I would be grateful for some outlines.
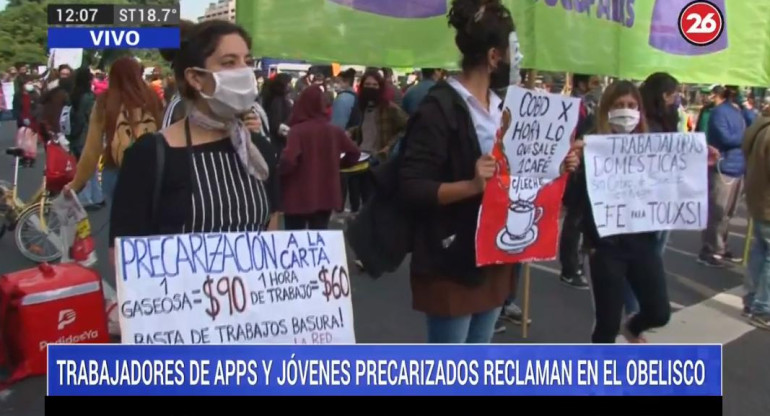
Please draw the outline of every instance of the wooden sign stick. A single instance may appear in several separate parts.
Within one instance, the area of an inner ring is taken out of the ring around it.
[[[524,339],[528,338],[528,334],[530,315],[530,290],[531,286],[530,275],[530,263],[525,263],[522,269],[524,281],[523,311],[522,328],[522,336]],[[535,79],[538,71],[531,69],[527,71],[526,88],[533,89],[535,84]],[[523,276],[517,276],[518,280]]]

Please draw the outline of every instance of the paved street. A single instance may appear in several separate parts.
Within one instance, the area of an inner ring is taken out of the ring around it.
[[[747,325],[740,315],[743,269],[739,267],[727,270],[708,269],[694,262],[700,241],[699,233],[679,232],[673,234],[666,257],[671,303],[675,312],[669,326],[647,335],[651,342],[678,343],[724,343],[724,414],[732,416],[770,415],[770,362],[767,358],[770,347],[770,334]],[[559,264],[554,262],[533,265],[531,271],[531,316],[533,320],[528,339],[522,339],[520,328],[510,325],[506,332],[497,336],[495,343],[588,343],[594,316],[589,292],[570,289],[560,284],[558,278]],[[397,273],[374,280],[362,275],[352,276],[357,340],[363,343],[419,343],[424,341],[424,318],[412,310],[408,281],[408,268],[405,264]],[[0,392],[0,415],[43,415],[44,378],[38,378],[18,384],[8,391]],[[19,255],[11,236],[7,235],[0,240],[0,274],[33,266]],[[0,128],[0,180],[12,179],[12,159],[4,154],[4,149],[12,144],[13,126],[6,122]],[[107,209],[92,214],[92,227],[97,233],[99,259],[106,259],[106,224]],[[734,252],[743,253],[746,229],[745,209],[732,223],[731,245]],[[39,183],[43,165],[41,160],[37,168],[23,170],[21,182],[22,196],[30,196]],[[115,280],[108,272],[108,266],[102,261],[97,267],[109,281]]]

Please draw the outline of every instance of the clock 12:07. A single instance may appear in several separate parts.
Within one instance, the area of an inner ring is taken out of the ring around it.
[[[56,10],[58,14],[58,21],[64,23],[86,23],[94,21],[99,10],[95,8],[83,8],[79,9],[67,8],[58,8]]]

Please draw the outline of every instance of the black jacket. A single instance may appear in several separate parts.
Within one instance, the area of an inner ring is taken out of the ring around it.
[[[412,251],[411,271],[413,275],[428,275],[456,280],[471,287],[482,282],[482,275],[476,266],[475,251],[475,239],[478,216],[482,195],[454,204],[443,206],[438,205],[438,188],[443,183],[471,180],[475,177],[475,163],[481,155],[480,147],[468,107],[460,95],[447,82],[440,82],[431,90],[448,89],[447,94],[429,94],[421,104],[414,117],[406,142],[399,172],[399,194],[414,216],[414,233]],[[438,102],[436,95],[447,97],[452,101],[449,105]]]

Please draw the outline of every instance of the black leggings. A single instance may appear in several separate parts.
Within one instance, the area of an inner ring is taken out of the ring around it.
[[[580,247],[580,243],[584,218],[582,206],[565,206],[566,213],[562,227],[559,244],[559,258],[562,267],[561,272],[563,276],[570,278],[583,273],[583,256]]]
[[[284,220],[286,230],[294,231],[297,230],[328,230],[331,212],[329,210],[315,213],[304,215],[285,215]]]
[[[662,258],[655,250],[652,238],[649,243],[613,246],[599,246],[589,260],[595,311],[595,327],[592,336],[592,343],[614,343],[619,333],[624,304],[624,280],[628,281],[639,302],[640,312],[633,316],[628,323],[628,328],[632,335],[637,336],[647,330],[664,326],[668,323],[671,313]],[[635,235],[630,238],[643,238],[647,236]]]
[[[373,184],[370,171],[366,170],[361,172],[345,173],[341,175],[341,185],[343,204],[344,205],[345,200],[349,198],[351,212],[357,213],[363,204],[365,204],[371,196],[372,192]]]

